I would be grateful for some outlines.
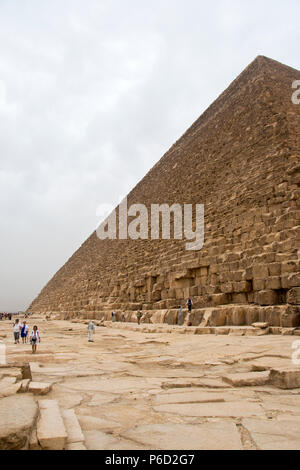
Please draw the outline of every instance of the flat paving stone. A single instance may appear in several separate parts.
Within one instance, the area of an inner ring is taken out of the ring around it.
[[[243,449],[239,433],[235,424],[228,421],[219,421],[194,425],[176,424],[160,424],[139,426],[133,430],[129,430],[126,434],[126,437],[133,440],[141,443],[149,449],[177,450],[209,450],[241,450]]]
[[[73,443],[85,442],[84,441],[84,436],[82,432],[81,428],[74,410],[70,409],[71,410],[64,410],[62,413],[63,418],[68,437],[67,440],[68,444]]]
[[[40,416],[37,427],[37,434],[38,440],[42,448],[46,450],[61,450],[65,449],[67,441],[67,434],[63,420],[61,414],[57,401],[53,400],[39,400]]]
[[[198,403],[206,403],[223,402],[225,401],[221,393],[218,394],[214,393],[198,391],[193,391],[189,392],[175,393],[168,393],[160,394],[156,395],[154,402],[158,405],[163,404]]]
[[[176,404],[170,404],[155,406],[154,411],[161,413],[168,413],[181,416],[198,417],[235,417],[233,418],[255,416],[264,414],[262,407],[257,403],[250,402],[243,400],[245,401],[236,401],[221,403],[210,403],[209,405],[206,403]]]
[[[288,420],[279,420],[281,421],[251,418],[242,420],[243,426],[249,431],[258,448],[262,450],[300,450],[300,418],[298,421]]]

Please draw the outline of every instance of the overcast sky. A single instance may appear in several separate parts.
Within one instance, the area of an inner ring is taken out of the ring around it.
[[[299,69],[299,32],[300,0],[217,0],[213,2],[191,0],[0,0],[0,206],[1,210],[0,279],[0,311],[24,310],[45,284],[98,225],[97,208],[104,203],[115,203],[131,189],[208,106],[257,55],[263,54]]]

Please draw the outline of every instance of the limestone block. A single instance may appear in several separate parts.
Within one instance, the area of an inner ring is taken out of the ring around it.
[[[300,305],[300,287],[296,287],[294,288],[289,290],[287,298],[287,302],[290,304],[295,305]]]
[[[223,381],[235,387],[254,386],[261,386],[266,384],[269,380],[269,376],[270,374],[268,370],[263,372],[251,372],[245,373],[229,374],[222,377]]]
[[[300,444],[300,424],[299,419],[293,420],[293,416],[288,415],[285,420],[275,421],[277,420],[251,418],[243,419],[242,422],[243,426],[247,429],[256,445],[259,450],[299,450]]]
[[[253,290],[256,291],[260,291],[265,289],[265,285],[266,283],[265,279],[256,279],[254,280],[253,281]]]
[[[264,305],[276,305],[278,301],[278,296],[276,292],[272,290],[263,290],[265,291],[261,291],[256,294],[256,303],[263,306]]]
[[[259,313],[258,308],[254,307],[255,308],[251,307],[252,308],[247,308],[245,314],[245,324],[247,325],[251,325],[259,320]]]
[[[221,292],[225,294],[228,293],[232,293],[233,291],[233,284],[228,282],[229,283],[221,284],[220,288]]]
[[[46,450],[61,450],[65,449],[67,441],[67,434],[57,401],[55,400],[39,400],[40,416],[37,427],[37,434],[38,440],[42,448]]]
[[[223,293],[221,294],[213,294],[212,297],[212,301],[214,305],[224,305],[229,303],[228,295]]]
[[[260,322],[262,323],[257,322],[259,323],[254,323],[251,325],[255,328],[258,328],[265,329],[269,327],[269,323],[265,322]]]
[[[266,279],[269,275],[268,265],[259,264],[255,265],[254,265],[252,270],[254,279]]]
[[[280,276],[281,274],[281,263],[277,263],[272,263],[268,265],[268,269],[269,269],[270,276]]]
[[[36,395],[44,395],[48,393],[52,388],[52,384],[50,383],[35,382],[31,381],[28,388],[29,392],[30,392]]]
[[[235,294],[232,294],[232,303],[237,304],[246,304],[247,302],[247,295],[244,293],[239,293]]]
[[[37,416],[38,410],[37,404],[31,396],[27,395],[14,395],[0,400],[0,450],[18,450],[23,448],[27,444],[30,433],[35,424]]]
[[[225,420],[212,422],[195,424],[191,425],[187,424],[175,424],[171,423],[142,425],[132,429],[128,433],[124,434],[124,438],[128,438],[143,443],[146,448],[170,450],[175,448],[179,450],[187,450],[191,449],[200,450],[242,450],[242,446],[239,434],[235,424]]]
[[[67,433],[68,436],[67,441],[68,444],[75,443],[83,443],[85,439],[83,434],[81,428],[74,410],[73,409],[63,410],[62,414],[65,426]]]
[[[270,277],[267,279],[266,280],[266,289],[276,290],[281,288],[281,278],[278,276],[274,277]]]
[[[282,274],[289,273],[295,273],[299,271],[299,262],[293,261],[285,261],[287,262],[283,262],[282,265],[281,270],[282,268]]]
[[[292,368],[284,368],[286,369],[280,368],[282,369],[271,369],[270,374],[270,384],[281,389],[295,389],[300,388],[300,369]]]
[[[294,273],[290,275],[288,277],[288,287],[300,287],[300,273]]]

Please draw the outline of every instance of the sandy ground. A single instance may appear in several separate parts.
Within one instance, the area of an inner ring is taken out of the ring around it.
[[[150,334],[123,329],[96,327],[95,343],[87,342],[87,325],[62,321],[47,321],[38,317],[29,319],[30,331],[33,324],[38,324],[42,340],[36,355],[32,355],[30,345],[14,345],[11,322],[0,321],[0,334],[8,334],[5,339],[8,361],[30,361],[34,381],[50,382],[54,384],[52,390],[44,399],[56,399],[62,409],[75,409],[89,449],[300,449],[300,390],[282,390],[265,384],[253,386],[236,387],[224,382],[221,378],[229,374],[244,373],[276,367],[291,367],[292,344],[298,338],[287,336],[270,336],[255,337],[172,334]]]

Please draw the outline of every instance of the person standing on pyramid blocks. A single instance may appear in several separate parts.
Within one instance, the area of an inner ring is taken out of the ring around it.
[[[140,325],[141,319],[143,315],[141,311],[138,311],[137,315],[137,319],[138,325]]]
[[[94,342],[93,338],[95,331],[95,327],[93,321],[91,321],[88,326],[88,342]]]
[[[192,307],[193,303],[191,298],[189,297],[186,304],[188,308],[188,312],[191,313],[192,311]]]
[[[179,306],[178,309],[178,318],[177,322],[178,326],[182,326],[183,322],[183,313],[182,306]]]

